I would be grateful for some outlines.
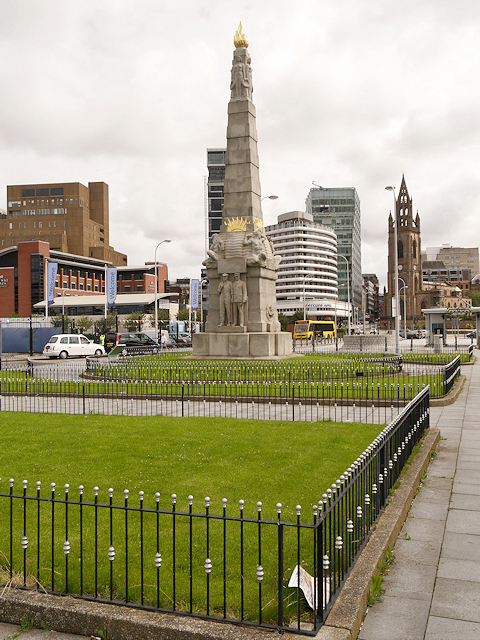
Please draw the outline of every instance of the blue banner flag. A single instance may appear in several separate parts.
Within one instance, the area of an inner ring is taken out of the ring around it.
[[[116,300],[117,292],[117,267],[107,267],[106,282],[107,308],[114,306]]]
[[[190,304],[192,310],[197,310],[199,307],[199,279],[191,279],[190,296]]]
[[[58,268],[58,262],[47,261],[47,305],[53,304],[54,300],[54,294],[55,284]]]

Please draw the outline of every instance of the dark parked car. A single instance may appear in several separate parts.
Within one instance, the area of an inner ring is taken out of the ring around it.
[[[172,333],[171,332],[170,337],[177,346],[184,347],[188,347],[192,346],[192,339],[190,335],[190,334],[183,332],[178,332],[178,337],[176,333]]]
[[[157,342],[146,334],[142,332],[120,333],[116,333],[112,332],[105,335],[104,347],[106,352],[109,353],[115,346],[120,345],[127,347],[152,347],[152,349],[159,346]]]

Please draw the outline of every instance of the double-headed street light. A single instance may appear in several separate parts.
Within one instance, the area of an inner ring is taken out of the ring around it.
[[[154,257],[155,271],[155,308],[154,312],[155,322],[155,338],[158,343],[158,311],[157,304],[158,282],[158,275],[157,254],[157,250],[159,246],[163,243],[169,243],[172,241],[169,239],[165,239],[157,244],[155,251]]]
[[[396,352],[399,353],[399,322],[398,318],[399,298],[398,275],[398,253],[397,230],[397,203],[394,186],[388,186],[384,189],[391,191],[393,193],[394,205],[394,270],[395,306],[395,344]]]
[[[348,318],[348,335],[351,335],[351,330],[350,315],[351,311],[350,304],[350,300],[349,277],[350,277],[349,270],[349,262],[346,256],[337,253],[337,258],[341,258],[346,261],[347,268],[346,271],[347,289],[348,311],[347,310]]]

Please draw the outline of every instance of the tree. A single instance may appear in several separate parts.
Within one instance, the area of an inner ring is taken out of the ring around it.
[[[170,317],[169,310],[167,309],[158,309],[158,314],[159,328],[164,327],[168,327],[169,321],[170,321]]]
[[[85,332],[90,328],[92,327],[93,323],[93,321],[89,318],[85,316],[82,316],[84,317],[81,317],[76,321],[76,325],[80,331],[81,333]]]
[[[476,291],[471,293],[472,305],[472,306],[476,307],[480,306],[480,292],[479,292]]]
[[[291,318],[291,321],[293,325],[296,321],[300,321],[304,319],[304,314],[303,310],[297,309],[299,310],[296,310]]]
[[[281,325],[282,332],[283,331],[287,331],[287,326],[289,323],[289,318],[286,316],[281,312],[279,312],[278,315],[278,319]]]
[[[177,314],[177,320],[181,321],[185,321],[190,319],[190,311],[188,307],[179,310]]]
[[[51,320],[52,326],[56,327],[60,327],[65,326],[65,329],[69,327],[72,320],[68,315],[64,315],[63,318],[63,324],[62,321],[62,315],[57,315],[59,316],[52,316]]]
[[[142,325],[144,322],[145,314],[140,312],[133,312],[127,316],[124,321],[124,325],[130,330],[131,329],[138,331],[142,331]]]

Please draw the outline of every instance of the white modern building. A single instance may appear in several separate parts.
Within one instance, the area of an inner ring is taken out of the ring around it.
[[[337,257],[337,236],[330,227],[314,222],[312,214],[299,211],[294,211],[278,216],[278,224],[265,227],[265,234],[271,239],[276,254],[282,257],[280,264],[276,286],[277,310],[290,317],[296,310],[304,310],[307,317],[311,319],[321,319],[325,317],[347,317],[348,304],[338,300]]]

